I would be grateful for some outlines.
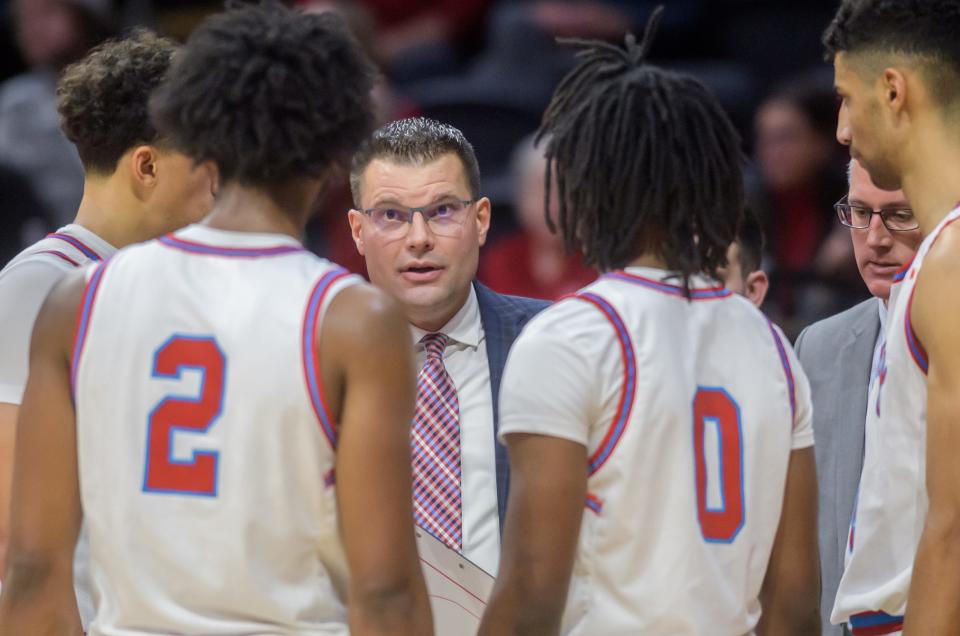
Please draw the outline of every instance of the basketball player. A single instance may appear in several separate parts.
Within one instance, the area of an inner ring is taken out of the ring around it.
[[[192,159],[215,164],[223,184],[216,205],[204,223],[128,249],[90,271],[70,275],[47,299],[35,328],[29,380],[18,431],[10,567],[0,606],[0,634],[77,634],[76,606],[70,594],[70,555],[83,509],[89,528],[94,585],[99,604],[89,634],[348,634],[429,634],[430,614],[415,548],[411,508],[409,422],[413,412],[414,374],[405,317],[390,299],[339,268],[306,252],[297,240],[324,185],[371,126],[371,70],[335,15],[301,15],[276,3],[232,9],[203,23],[191,36],[150,106],[158,128]]]
[[[762,227],[755,213],[749,209],[745,209],[736,239],[728,248],[726,257],[727,265],[717,269],[721,280],[726,288],[735,293],[742,295],[758,308],[762,306],[769,288],[769,279],[761,267],[765,239]]]
[[[13,465],[15,425],[27,378],[30,335],[43,300],[62,275],[80,266],[108,258],[121,246],[150,239],[198,220],[210,211],[213,203],[214,171],[199,165],[168,145],[150,124],[147,112],[148,99],[167,71],[175,49],[174,43],[143,30],[125,39],[109,42],[92,51],[87,57],[66,69],[58,84],[58,106],[63,131],[76,146],[85,168],[84,192],[75,221],[24,250],[0,272],[0,577],[4,570]],[[87,555],[85,543],[81,540],[76,561],[77,595],[85,622],[92,618],[93,609],[86,573]]]
[[[886,323],[886,340],[868,405],[863,469],[849,537],[847,561],[832,615],[833,623],[849,623],[853,634],[903,633],[927,636],[956,633],[960,622],[960,463],[956,460],[960,451],[960,332],[956,328],[960,305],[957,283],[960,266],[960,186],[960,92],[960,3],[956,0],[844,0],[823,38],[834,63],[836,89],[842,100],[837,133],[877,186],[887,191],[902,188],[924,237],[911,264],[895,277]]]
[[[480,634],[678,635],[763,633],[809,635],[818,629],[818,573],[816,539],[816,485],[807,383],[787,342],[749,301],[721,287],[716,272],[735,236],[743,204],[740,139],[715,98],[694,78],[653,67],[644,60],[659,13],[655,13],[641,45],[628,36],[626,49],[599,42],[583,44],[578,64],[557,88],[539,133],[552,135],[545,152],[556,172],[560,232],[569,246],[578,248],[605,273],[597,282],[535,317],[518,339],[508,361],[501,396],[501,434],[507,443],[513,473],[500,572]]]

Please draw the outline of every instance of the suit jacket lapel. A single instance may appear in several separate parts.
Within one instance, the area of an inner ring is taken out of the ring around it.
[[[502,374],[510,346],[518,334],[517,324],[506,317],[498,310],[499,300],[492,291],[476,281],[474,285],[476,291],[486,343],[492,400],[493,424],[498,504],[501,532],[503,526],[509,481],[509,465],[506,449],[497,439],[499,424],[499,391]]]

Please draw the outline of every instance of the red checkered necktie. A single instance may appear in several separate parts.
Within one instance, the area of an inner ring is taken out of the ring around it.
[[[443,333],[431,333],[420,339],[426,350],[426,358],[418,377],[417,409],[414,420],[412,441],[413,451],[413,485],[414,515],[416,523],[455,550],[462,550],[461,471],[460,446],[459,405],[455,385],[443,365],[443,353],[448,340]]]

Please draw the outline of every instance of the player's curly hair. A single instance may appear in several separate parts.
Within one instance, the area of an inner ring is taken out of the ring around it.
[[[217,164],[222,180],[254,185],[280,181],[297,176],[320,176],[333,164],[343,164],[373,125],[372,91],[374,71],[340,19],[334,13],[304,14],[287,8],[274,0],[255,5],[231,4],[225,12],[208,18],[194,31],[175,60],[168,78],[151,100],[151,113],[158,128],[170,137],[175,147],[198,161],[212,160]]]
[[[920,58],[927,78],[927,85],[940,100],[941,104],[958,104],[960,98],[960,0],[843,0],[835,16],[824,32],[822,40],[825,47],[827,61],[831,60],[840,52],[852,53],[869,52],[906,54]]]
[[[625,48],[598,41],[571,40],[580,47],[578,65],[563,79],[545,113],[537,138],[546,140],[546,210],[550,210],[551,167],[555,169],[559,230],[568,249],[582,249],[586,261],[604,270],[623,267],[642,254],[656,254],[670,269],[679,272],[687,288],[691,274],[706,272],[716,276],[716,269],[726,263],[726,249],[735,238],[744,203],[742,168],[745,161],[739,135],[715,97],[695,78],[649,65],[645,60],[662,11],[661,5],[651,17],[641,44],[628,34]],[[546,222],[555,230],[548,213]]]
[[[58,109],[64,134],[75,146],[87,171],[109,174],[114,171],[120,158],[131,148],[139,144],[156,143],[158,135],[148,116],[148,101],[150,93],[161,83],[170,65],[176,46],[172,41],[158,36],[146,29],[138,29],[127,37],[108,41],[95,48],[84,58],[66,68],[57,86]]]

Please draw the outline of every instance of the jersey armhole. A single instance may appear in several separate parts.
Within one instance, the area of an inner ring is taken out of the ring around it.
[[[780,335],[772,322],[767,320],[768,326],[773,337],[774,341],[787,382],[791,412],[791,417],[792,427],[796,427],[796,386],[794,376],[790,362]]]
[[[623,381],[617,409],[602,441],[588,460],[588,475],[592,476],[602,467],[613,453],[622,437],[630,417],[635,399],[636,377],[636,359],[632,340],[623,320],[611,304],[596,294],[589,292],[582,292],[563,297],[584,301],[594,305],[613,326],[619,343],[623,365]]]
[[[74,400],[76,404],[76,387],[79,367],[86,341],[93,310],[105,272],[110,260],[97,264],[93,269],[87,280],[81,302],[77,312],[76,324],[73,349],[71,359],[70,373],[71,391]]]
[[[331,413],[325,396],[317,350],[317,330],[329,301],[342,287],[335,284],[350,276],[349,272],[341,268],[337,268],[322,276],[313,287],[306,306],[302,328],[301,343],[303,371],[311,405],[323,432],[333,451],[337,448],[337,425]]]

